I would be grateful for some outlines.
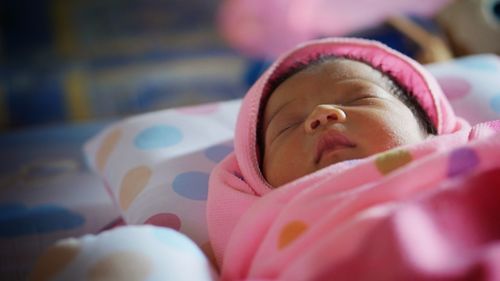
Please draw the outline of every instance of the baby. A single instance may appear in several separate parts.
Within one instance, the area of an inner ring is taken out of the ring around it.
[[[304,63],[300,63],[281,74],[270,79],[266,90],[271,93],[260,115],[258,140],[262,158],[261,166],[263,174],[269,184],[276,187],[340,161],[363,158],[398,146],[417,143],[436,133],[436,129],[423,109],[411,93],[405,89],[388,74],[384,73],[361,61],[335,56],[320,56]]]
[[[213,170],[210,179],[207,207],[207,223],[211,244],[221,270],[221,280],[436,280],[467,280],[474,268],[496,264],[500,261],[488,252],[500,236],[496,218],[489,219],[490,209],[498,209],[500,177],[500,123],[493,121],[472,127],[464,120],[456,116],[434,77],[418,63],[378,42],[351,38],[327,38],[308,42],[283,55],[263,74],[246,94],[239,112],[234,141],[234,151]]]
[[[356,252],[361,242],[372,238],[372,216],[388,216],[391,208],[435,189],[449,178],[480,169],[470,165],[484,161],[476,150],[484,147],[468,147],[471,140],[489,136],[485,125],[472,128],[466,121],[456,116],[436,80],[425,68],[410,58],[375,41],[350,38],[326,38],[305,43],[278,58],[247,92],[239,112],[234,139],[234,151],[213,170],[210,179],[207,206],[207,222],[211,244],[222,271],[222,280],[236,280],[279,275],[281,280],[291,280],[300,275],[302,280],[317,280],[312,277],[351,262],[357,267],[371,265],[363,260],[363,253]],[[491,156],[492,166],[499,166]],[[369,279],[369,270],[362,272]],[[398,240],[393,240],[399,252]],[[387,264],[399,262],[397,258]],[[488,152],[481,155],[494,155]]]

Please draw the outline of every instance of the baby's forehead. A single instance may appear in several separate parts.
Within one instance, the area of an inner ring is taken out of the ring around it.
[[[293,69],[288,70],[288,73],[282,74],[286,77],[281,77],[281,81],[274,88],[269,94],[268,98],[264,105],[264,109],[268,107],[269,103],[274,104],[283,99],[287,100],[290,88],[296,94],[298,93],[295,90],[309,83],[314,83],[314,87],[329,87],[333,84],[339,82],[356,80],[370,82],[390,92],[393,85],[390,79],[380,71],[363,62],[342,58],[333,58],[313,62],[307,65],[303,65],[296,71]],[[310,98],[310,91],[302,94]],[[351,83],[353,86],[357,83]],[[321,79],[316,79],[321,76]]]
[[[339,80],[357,78],[366,78],[378,82],[386,83],[387,78],[382,72],[363,62],[344,58],[332,58],[330,59],[326,59],[318,62],[314,62],[308,65],[296,74],[315,75],[325,72],[328,73],[329,77],[335,80]],[[292,75],[287,80],[293,77]]]

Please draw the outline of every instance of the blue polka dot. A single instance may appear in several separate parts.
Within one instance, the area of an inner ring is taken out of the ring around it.
[[[498,67],[495,61],[491,60],[491,57],[473,57],[471,58],[467,58],[461,59],[456,61],[457,64],[470,70],[471,69],[483,71],[496,71]]]
[[[490,105],[493,111],[499,113],[500,113],[500,95],[495,95],[490,101]]]
[[[230,153],[234,150],[232,146],[224,145],[218,145],[216,146],[212,146],[205,150],[205,154],[207,158],[214,162],[218,163],[219,162],[223,159]]]
[[[199,248],[188,238],[179,232],[171,229],[159,227],[156,227],[152,229],[154,237],[162,243],[168,246],[183,252],[189,252],[201,254]]]
[[[178,128],[170,126],[162,125],[158,125],[142,130],[136,137],[134,142],[136,147],[142,149],[153,149],[162,148],[170,146],[175,145],[181,142],[182,138],[182,133]]]
[[[192,171],[194,172],[188,172],[177,175],[174,180],[172,185],[175,192],[180,195],[187,198],[194,200],[206,200],[208,192],[208,185],[209,175],[206,173]]]

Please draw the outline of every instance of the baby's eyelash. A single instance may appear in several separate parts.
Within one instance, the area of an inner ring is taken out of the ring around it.
[[[350,101],[350,103],[351,103],[364,100],[378,99],[378,97],[374,96],[361,96],[363,97],[356,98]]]
[[[286,131],[291,128],[303,122],[301,121],[297,122],[295,122],[290,124],[284,128],[280,130],[276,136],[277,137],[279,136]]]

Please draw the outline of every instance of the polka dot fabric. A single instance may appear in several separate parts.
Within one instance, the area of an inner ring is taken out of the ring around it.
[[[85,152],[91,166],[107,184],[114,201],[120,209],[127,224],[150,224],[169,227],[178,230],[193,239],[199,246],[206,245],[208,238],[205,217],[206,200],[208,192],[208,179],[212,168],[233,150],[233,133],[240,100],[189,107],[172,109],[140,115],[121,121],[109,127],[86,144]],[[500,59],[494,55],[478,55],[426,66],[437,78],[458,116],[462,116],[473,124],[500,118]],[[381,155],[375,160],[374,173],[389,174],[412,162],[413,155],[406,151],[400,150]],[[452,164],[446,172],[451,177],[472,168],[477,160],[473,153],[465,151],[456,151],[450,158]],[[293,235],[284,233],[283,243],[285,246]],[[296,224],[291,233],[297,234],[301,228]]]
[[[436,77],[446,96],[447,96],[457,115],[462,117],[469,121],[472,125],[490,120],[500,119],[500,60],[498,56],[494,55],[476,55],[442,63],[429,65],[427,67]]]
[[[198,245],[203,246],[208,242],[205,217],[205,207],[208,191],[208,180],[211,169],[234,149],[232,143],[235,119],[240,101],[228,101],[228,102],[208,104],[198,106],[172,109],[132,117],[112,125],[88,142],[85,147],[87,157],[94,170],[100,174],[106,184],[106,188],[121,211],[126,224],[148,224],[171,228],[184,233],[194,240]]]

